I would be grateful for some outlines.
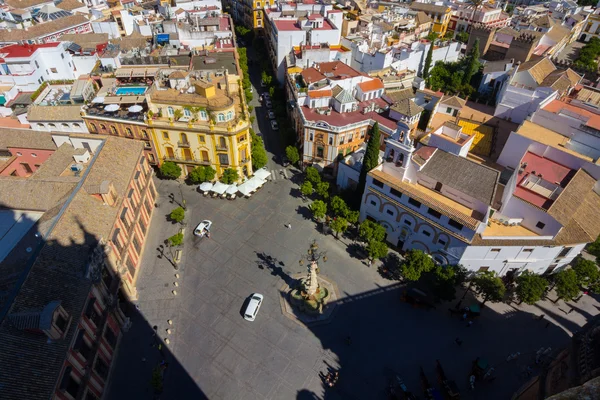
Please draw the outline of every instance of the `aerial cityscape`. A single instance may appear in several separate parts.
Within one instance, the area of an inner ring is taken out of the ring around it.
[[[0,343],[0,400],[241,399],[600,400],[600,3],[593,0],[343,0],[0,0]]]

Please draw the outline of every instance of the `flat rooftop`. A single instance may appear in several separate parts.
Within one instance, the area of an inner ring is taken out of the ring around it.
[[[566,148],[565,145],[568,141],[567,137],[541,126],[526,120],[517,130],[516,133],[522,136],[549,146],[553,147],[587,161],[593,162],[594,160],[590,157],[584,155],[573,150]]]
[[[483,238],[490,237],[535,237],[539,236],[535,232],[531,231],[523,226],[519,225],[512,226],[503,224],[498,221],[490,219],[489,224],[481,235]]]

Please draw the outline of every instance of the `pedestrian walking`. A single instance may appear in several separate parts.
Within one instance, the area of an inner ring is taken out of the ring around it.
[[[287,228],[291,230],[292,228],[290,223],[286,223],[285,226]]]
[[[541,320],[543,320],[545,318],[545,314],[541,314],[540,316],[536,317],[536,319]]]
[[[462,344],[462,340],[461,339],[457,337],[455,340],[455,343],[459,346],[463,345]]]
[[[372,264],[372,261],[369,259],[367,263],[367,266],[370,268]]]

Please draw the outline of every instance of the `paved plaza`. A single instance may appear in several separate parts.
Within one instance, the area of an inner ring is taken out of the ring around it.
[[[187,204],[187,227],[182,261],[178,272],[166,257],[157,258],[159,243],[177,231],[178,226],[167,221],[166,215],[177,205],[169,202],[170,192],[177,203],[181,201],[179,185],[172,181],[156,181],[161,197],[144,254],[139,289],[138,311],[131,331],[125,335],[113,376],[113,394],[109,398],[140,398],[142,392],[153,398],[149,383],[153,364],[165,357],[170,365],[165,377],[164,399],[206,398],[215,399],[351,399],[384,398],[391,370],[400,375],[412,391],[420,395],[419,366],[423,367],[431,383],[439,388],[434,368],[436,359],[440,360],[449,378],[454,379],[466,399],[507,399],[527,378],[521,371],[533,364],[534,352],[541,347],[560,348],[568,343],[568,332],[576,330],[596,311],[594,298],[584,297],[567,316],[571,306],[543,301],[539,306],[512,306],[491,304],[483,310],[481,318],[471,327],[449,315],[447,303],[431,311],[415,309],[400,301],[400,284],[382,279],[374,267],[370,268],[348,254],[345,243],[320,234],[308,216],[307,204],[297,194],[297,184],[281,178],[267,184],[250,199],[225,200],[203,197],[185,184],[181,189]],[[321,272],[337,283],[341,298],[330,323],[309,328],[284,316],[280,309],[281,286],[292,275],[306,271],[298,262],[306,252],[312,239],[317,239],[321,250],[327,251],[328,261],[321,265]],[[498,379],[468,391],[468,374],[471,363],[476,357],[486,358],[496,369]],[[254,323],[245,321],[241,314],[247,297],[255,291],[264,294],[264,302]],[[213,220],[212,238],[199,240],[190,233],[193,228],[202,219]],[[334,389],[325,389],[319,374],[329,368],[340,370],[340,381]],[[170,344],[159,354],[153,346],[153,325],[160,338],[168,337]],[[517,350],[523,354],[517,361],[506,362],[506,357]],[[533,317],[543,313],[546,317],[541,322]],[[458,337],[464,342],[459,346],[453,341]]]

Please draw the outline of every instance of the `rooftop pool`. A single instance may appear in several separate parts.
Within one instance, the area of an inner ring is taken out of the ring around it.
[[[147,87],[143,86],[137,86],[133,87],[120,87],[116,89],[115,95],[121,96],[126,95],[143,95],[147,89]]]

